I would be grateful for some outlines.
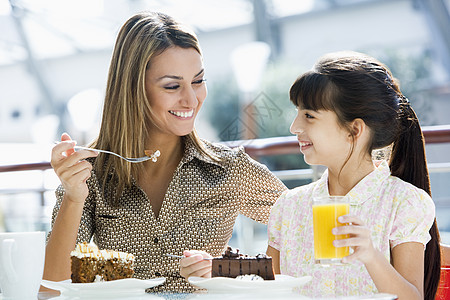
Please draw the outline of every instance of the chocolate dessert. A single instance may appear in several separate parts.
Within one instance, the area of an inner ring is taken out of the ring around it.
[[[255,257],[244,255],[239,253],[239,249],[233,249],[229,246],[222,257],[213,258],[212,263],[212,277],[230,277],[235,278],[241,275],[248,275],[252,274],[260,276],[265,280],[273,280],[275,279],[272,266],[272,258],[263,254],[259,254]]]

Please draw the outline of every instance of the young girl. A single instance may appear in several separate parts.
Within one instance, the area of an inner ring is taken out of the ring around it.
[[[439,235],[436,227],[434,205],[430,195],[430,188],[424,148],[424,140],[416,114],[387,67],[373,58],[354,52],[342,52],[328,55],[320,59],[313,70],[299,77],[290,89],[290,98],[297,108],[298,113],[291,126],[291,132],[297,136],[305,161],[312,165],[323,165],[328,168],[321,179],[316,182],[285,192],[272,208],[269,223],[269,243],[267,254],[273,256],[275,272],[295,276],[313,276],[312,282],[302,287],[302,293],[310,296],[367,294],[379,292],[395,294],[401,299],[434,299],[439,279],[440,269]],[[344,264],[327,267],[314,263],[313,244],[312,197],[325,195],[346,195],[351,203],[350,213],[339,218],[339,222],[350,224],[332,229],[335,235],[349,234],[349,238],[333,241],[336,247],[350,246],[355,251],[343,259]],[[390,162],[372,160],[372,150],[392,146]]]

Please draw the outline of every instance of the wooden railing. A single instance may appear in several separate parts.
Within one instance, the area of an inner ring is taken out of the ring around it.
[[[233,147],[242,145],[250,156],[257,158],[263,156],[290,154],[299,154],[299,147],[298,142],[295,136],[287,136],[285,137],[279,137],[259,139],[224,142],[227,146]],[[450,143],[450,125],[443,125],[441,126],[429,126],[423,127],[423,132],[426,144]],[[45,170],[51,168],[50,162],[39,162],[35,163],[20,164],[4,165],[0,165],[0,172],[28,171],[33,170]]]
[[[257,160],[263,156],[294,154],[300,154],[298,142],[295,136],[282,137],[225,142],[229,147],[243,146],[248,154]],[[55,189],[50,187],[46,187],[42,179],[42,186],[35,188],[21,186],[17,188],[0,188],[0,195],[11,195],[34,194],[39,196],[41,208],[40,213],[41,217],[36,222],[35,226],[37,230],[50,230],[49,223],[50,217],[45,215],[46,207],[45,193]],[[321,168],[313,165],[311,168],[305,169],[281,170],[272,170],[277,177],[286,182],[290,180],[305,180],[313,181],[318,179],[321,174]],[[450,125],[445,126],[432,126],[423,128],[426,144],[450,143]],[[43,175],[47,169],[51,169],[50,162],[36,162],[36,163],[0,165],[0,173],[5,172],[30,171],[41,170]],[[239,234],[234,235],[238,237],[237,245],[241,249],[246,247],[244,241],[251,241],[253,244],[253,230],[249,236],[249,228],[253,228],[254,223],[245,218],[238,218],[237,225]],[[437,172],[450,172],[450,154],[448,158],[448,163],[428,164],[430,173]],[[437,201],[436,206],[441,208],[449,205],[447,200],[444,204]]]
[[[299,153],[299,146],[298,141],[295,136],[287,136],[285,137],[280,137],[260,139],[245,141],[238,141],[226,142],[224,143],[230,146],[234,146],[243,145],[249,155],[253,157],[288,154],[295,154]],[[426,126],[422,128],[426,144],[450,143],[450,125],[444,125],[440,126]]]

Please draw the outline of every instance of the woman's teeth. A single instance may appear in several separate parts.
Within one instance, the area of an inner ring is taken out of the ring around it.
[[[313,144],[309,142],[300,142],[300,146],[302,146],[303,147],[304,146],[308,146]]]
[[[172,111],[168,111],[172,114],[176,116],[184,118],[188,118],[193,116],[194,110],[186,111],[174,111],[170,110]]]

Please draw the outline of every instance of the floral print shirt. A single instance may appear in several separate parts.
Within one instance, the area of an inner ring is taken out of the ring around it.
[[[376,293],[377,289],[364,265],[358,261],[350,264],[329,266],[325,267],[314,263],[313,227],[312,210],[312,198],[318,196],[328,196],[328,175],[327,170],[317,182],[286,191],[272,208],[268,227],[269,245],[280,251],[280,273],[297,277],[306,276],[312,276],[313,280],[300,288],[300,293],[310,296],[339,295],[359,295]],[[391,175],[387,161],[382,161],[378,167],[359,182],[347,195],[350,200],[350,213],[360,217],[371,231],[373,244],[384,255],[386,259],[390,261],[390,250],[401,243],[410,242],[418,242],[425,245],[431,239],[429,232],[435,217],[435,210],[433,201],[425,191]]]

